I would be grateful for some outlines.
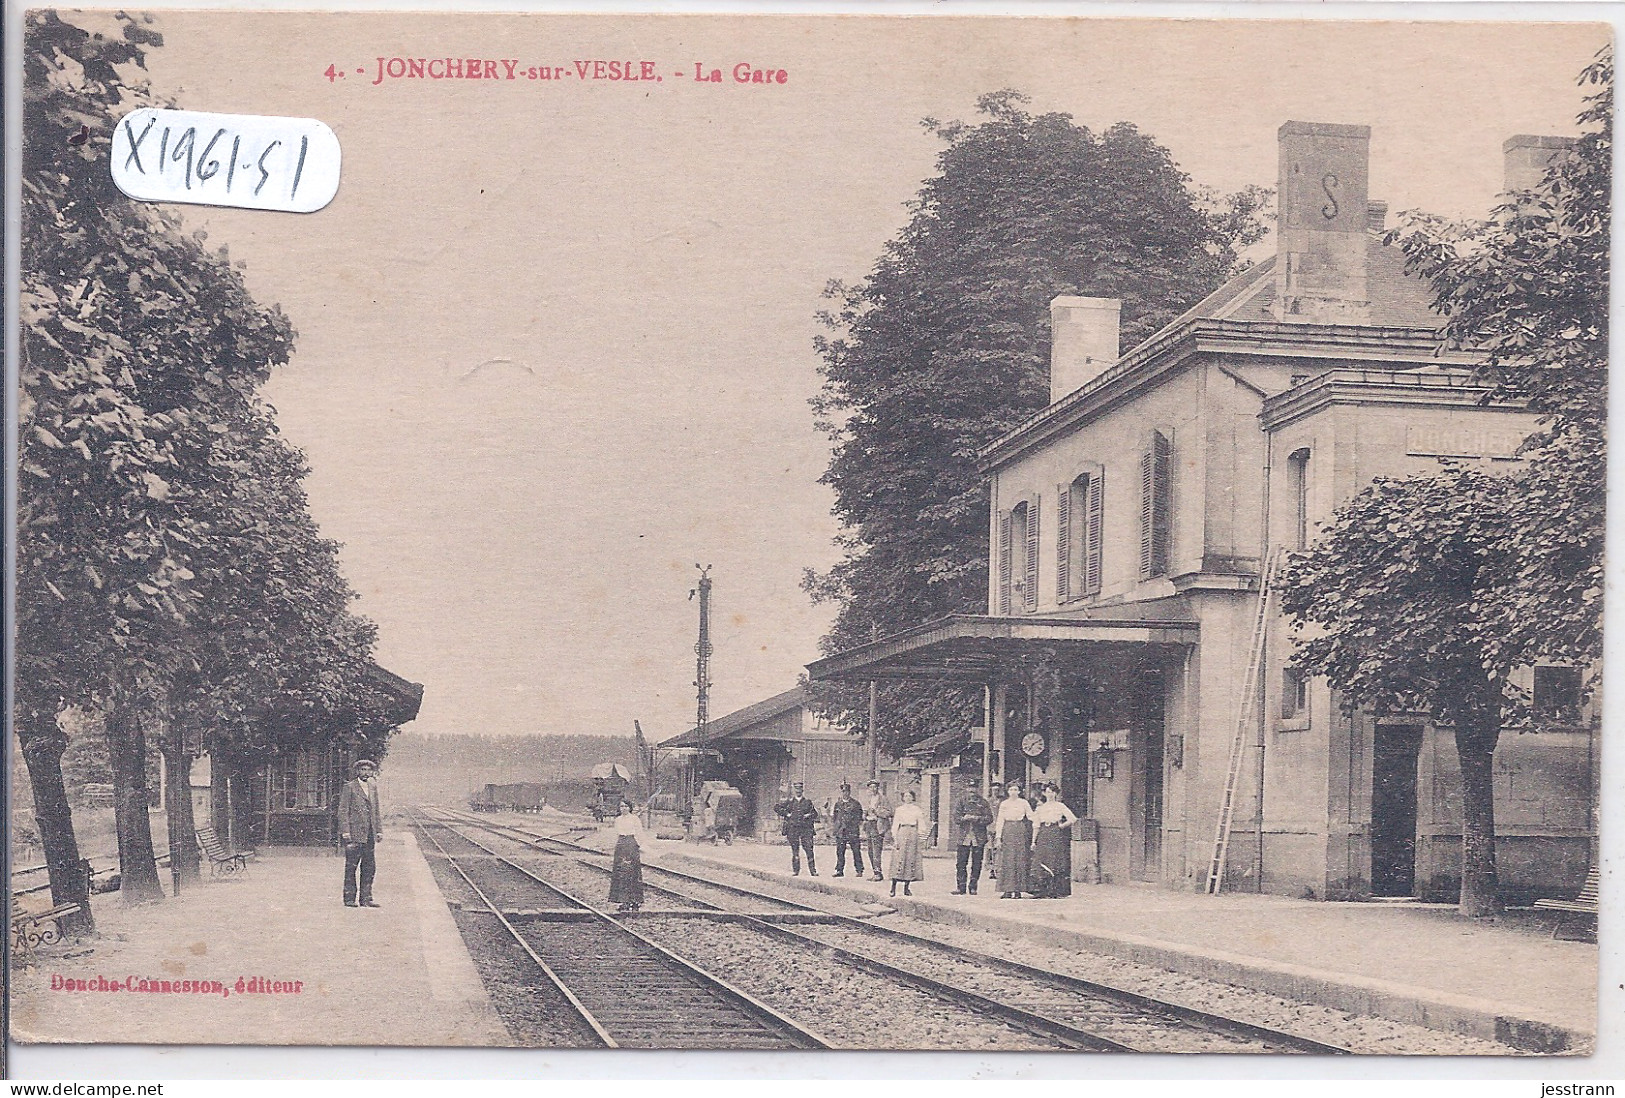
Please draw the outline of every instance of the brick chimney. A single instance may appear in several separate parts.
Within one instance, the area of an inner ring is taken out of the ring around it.
[[[1051,301],[1051,402],[1055,403],[1101,374],[1119,359],[1119,328],[1121,303],[1119,299],[1061,296]]]
[[[1530,190],[1539,185],[1549,164],[1561,151],[1575,145],[1575,138],[1556,136],[1519,134],[1508,138],[1503,145],[1505,181],[1503,191],[1508,192]]]
[[[1368,227],[1371,213],[1368,197],[1369,127],[1289,121],[1278,130],[1279,152],[1278,226],[1275,315],[1281,321],[1318,324],[1363,323],[1370,317],[1367,278]]]

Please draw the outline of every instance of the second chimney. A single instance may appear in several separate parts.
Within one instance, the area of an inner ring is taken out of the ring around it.
[[[1575,144],[1575,138],[1556,136],[1519,134],[1507,139],[1503,145],[1505,181],[1503,191],[1508,192],[1532,190],[1540,184],[1550,163],[1559,153]]]
[[[1367,283],[1369,126],[1287,121],[1279,129],[1279,207],[1275,315],[1281,321],[1316,324],[1363,323],[1369,318],[1369,296]]]
[[[1054,403],[1088,383],[1116,362],[1119,356],[1119,328],[1121,303],[1120,299],[1062,296],[1051,301],[1051,402]]]

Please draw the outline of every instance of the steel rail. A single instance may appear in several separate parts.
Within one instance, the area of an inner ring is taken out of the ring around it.
[[[606,927],[637,942],[660,957],[665,963],[697,979],[704,988],[736,1007],[742,1006],[747,1014],[788,1038],[791,1045],[798,1048],[829,1049],[833,1047],[826,1039],[717,975],[702,968],[632,929],[603,910],[494,851],[464,834],[463,839],[474,844],[534,882],[566,898],[592,914]],[[495,913],[511,928],[500,912]]]
[[[493,831],[510,831],[520,837],[517,841],[526,842],[540,850],[548,852],[541,844],[550,843],[564,848],[573,853],[585,853],[600,858],[612,858],[612,854],[553,836],[542,835],[506,824],[473,817],[455,810],[439,809],[444,813],[469,825]],[[811,905],[724,882],[712,880],[670,868],[645,864],[645,869],[651,869],[667,875],[755,900],[767,899],[792,909],[831,915]],[[837,919],[851,916],[835,915]]]
[[[979,964],[1025,980],[1036,981],[1070,993],[1103,999],[1136,1010],[1173,1017],[1192,1027],[1221,1036],[1263,1042],[1305,1055],[1354,1055],[1352,1049],[1210,1011],[1203,1010],[1077,976],[1059,973],[836,912],[825,912],[834,925],[872,935],[886,936],[969,963]],[[719,882],[670,868],[652,865],[644,867],[658,873],[754,898],[788,902],[748,888]],[[511,831],[532,840],[541,840],[581,853],[603,856],[603,852],[555,837],[539,835],[493,821],[477,821],[481,827]],[[807,935],[799,934],[778,924],[761,924],[769,933],[792,935],[831,949],[841,949]],[[866,963],[883,964],[858,953],[852,955]],[[1155,1051],[1125,1047],[1123,1051]]]
[[[429,840],[498,921],[566,1000],[603,1046],[611,1049],[620,1047],[608,1031],[521,934],[456,860],[424,826],[414,820],[417,830]]]
[[[792,931],[749,915],[734,913],[736,920],[779,939],[836,959],[850,966],[914,988],[953,1005],[969,1008],[1029,1033],[1056,1041],[1070,1050],[1104,1052],[1133,1052],[1142,1050],[1009,1003],[1002,1002],[913,970],[902,968]],[[595,870],[604,871],[601,865],[591,865]],[[868,925],[858,920],[852,920],[862,926]],[[490,827],[481,821],[479,826]]]

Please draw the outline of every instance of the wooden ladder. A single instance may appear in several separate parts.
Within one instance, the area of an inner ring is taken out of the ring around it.
[[[1241,695],[1235,732],[1231,745],[1220,813],[1205,889],[1206,894],[1217,894],[1222,888],[1235,807],[1235,797],[1242,761],[1246,752],[1247,731],[1256,717],[1259,680],[1268,622],[1268,610],[1275,576],[1283,551],[1278,547],[1270,552],[1262,573],[1248,661],[1241,687]]]

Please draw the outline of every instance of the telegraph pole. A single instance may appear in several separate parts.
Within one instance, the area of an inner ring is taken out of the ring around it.
[[[699,636],[695,646],[696,660],[696,677],[694,684],[697,689],[696,736],[702,740],[708,721],[710,679],[709,664],[713,649],[710,639],[710,597],[712,582],[709,576],[710,566],[695,565],[701,575],[696,591],[690,591],[691,599],[697,592],[699,601]],[[687,795],[691,806],[697,790],[697,763],[691,762],[688,770]]]
[[[699,601],[699,639],[695,646],[696,662],[697,711],[696,728],[702,734],[708,722],[709,680],[709,660],[713,650],[710,640],[710,596],[712,582],[709,576],[710,566],[697,566],[702,574],[697,589]]]

